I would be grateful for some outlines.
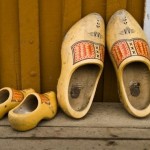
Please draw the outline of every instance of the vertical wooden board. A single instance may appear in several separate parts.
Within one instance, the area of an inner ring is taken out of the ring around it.
[[[144,12],[144,0],[128,0],[127,3],[127,12],[128,10],[130,14],[131,13],[133,16],[138,22],[141,26],[143,26],[143,22]]]
[[[105,20],[106,8],[106,0],[93,0],[95,1],[91,0],[82,0],[82,16],[84,16],[90,13],[94,12],[99,13]]]
[[[21,64],[21,76],[22,88],[29,88],[31,87],[34,88],[38,93],[40,89],[40,81],[39,54],[39,35],[38,12],[38,0],[19,0],[19,12],[20,38],[20,44]]]
[[[62,1],[58,0],[41,0],[39,1],[39,5],[40,27],[40,46],[41,52],[40,50],[40,55],[41,65],[40,63],[41,69],[41,84],[42,92],[45,92],[51,90],[56,90],[57,83],[60,71],[60,59],[61,61],[60,54],[61,44],[62,34],[61,27],[62,23],[61,12]]]
[[[62,0],[63,4],[62,2],[62,37],[64,37],[66,33],[71,27],[74,23],[76,23],[80,18],[81,20],[81,17],[82,13],[81,15],[82,0]]]
[[[18,17],[18,1],[16,0],[0,0],[0,87],[8,86],[10,87],[17,88],[21,88],[20,83],[20,68],[19,49],[19,36]]]
[[[106,102],[119,102],[118,89],[117,84],[117,80],[114,68],[111,61],[107,51],[106,50],[105,60],[104,77],[104,89],[103,100]],[[123,1],[117,0],[107,0],[106,13],[106,22],[108,22],[110,18],[113,13],[120,9],[126,9],[127,0],[121,0]]]
[[[144,21],[144,31],[147,37],[149,45],[150,45],[150,1],[148,0],[146,0],[145,3],[145,8]]]
[[[82,0],[82,16],[84,16],[90,13],[91,13],[95,12],[100,14],[103,18],[105,20],[106,3],[106,1],[104,0]],[[102,74],[100,78],[100,80],[98,84],[94,99],[94,101],[103,101],[103,86],[104,74]]]

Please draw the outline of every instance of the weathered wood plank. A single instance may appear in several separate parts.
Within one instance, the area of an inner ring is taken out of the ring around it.
[[[113,128],[89,127],[67,127],[61,126],[63,127],[36,127],[35,129],[25,132],[20,132],[16,131],[9,127],[2,127],[1,125],[0,130],[0,139],[11,139],[15,138],[20,139],[29,139],[27,138],[34,139],[40,139],[38,138],[45,139],[89,139],[110,140],[114,140],[112,139],[119,140],[147,140],[149,139],[150,141],[150,133],[149,131],[150,129],[130,128]]]
[[[35,89],[38,93],[40,90],[40,73],[39,54],[39,26],[38,21],[39,23],[38,16],[38,0],[20,0],[18,1],[19,5],[19,17],[20,41],[20,45],[21,65],[21,77],[22,89],[31,87]]]
[[[25,150],[29,149],[36,150],[61,150],[90,150],[94,149],[99,150],[135,150],[133,149],[140,150],[149,150],[150,144],[150,140],[109,140],[84,140],[80,139],[64,140],[52,139],[40,140],[42,139],[37,140],[33,140],[29,139],[25,140],[19,139],[12,139],[4,140],[6,139],[1,139],[0,141],[0,145],[3,150]]]
[[[85,117],[79,120],[73,119],[64,114],[65,113],[59,112],[57,115],[54,119],[46,121],[42,121],[39,125],[39,126],[46,127],[62,127],[60,126],[69,127],[92,127],[117,128],[150,128],[150,116],[146,117],[147,118],[140,119],[133,117],[125,111],[125,110],[121,104],[117,103],[98,103],[94,102],[91,109]],[[7,127],[9,124],[7,118],[5,118],[0,121],[0,126],[6,125]]]
[[[114,128],[121,127],[126,127],[149,128],[150,126],[149,122],[150,120],[150,116],[146,117],[148,118],[139,119],[134,117],[127,113],[122,105],[117,103],[103,103],[94,103],[92,106],[91,110],[88,113],[84,118],[77,120],[69,117],[63,113],[58,113],[56,117],[50,121],[45,121],[41,122],[41,126],[72,126],[95,127],[116,127]]]
[[[32,130],[25,132],[19,132],[14,130],[10,127],[8,121],[6,125],[6,118],[0,121],[0,148],[4,150],[24,150],[29,149],[42,150],[49,149],[60,150],[58,149],[64,150],[68,149],[72,150],[76,149],[80,150],[87,149],[85,150],[98,149],[102,150],[104,149],[117,150],[121,150],[125,149],[132,150],[134,149],[139,150],[148,150],[150,146],[150,133],[149,131],[150,127],[149,120],[150,122],[150,117],[145,118],[141,119],[137,119],[132,117],[127,113],[124,110],[121,104],[113,103],[95,103],[90,111],[86,117],[82,119],[78,120],[72,119],[60,112],[58,114],[55,118],[50,121],[44,121],[39,124],[39,126]]]
[[[145,8],[144,21],[144,30],[148,40],[149,46],[150,44],[150,1],[149,0],[145,0]]]
[[[0,0],[0,73],[0,87],[9,86],[11,87],[20,89],[21,88],[20,75],[20,60],[19,55],[20,57],[19,48],[19,30],[18,21],[19,23],[18,16],[18,0]]]
[[[62,23],[61,17],[62,5],[62,1],[58,0],[43,0],[45,1],[40,0],[39,3],[39,11],[40,23],[39,21],[40,27],[40,52],[41,72],[41,86],[42,92],[45,92],[51,90],[56,90],[56,87],[60,71],[60,67],[61,63],[60,64],[61,57],[60,59],[60,54],[62,35],[61,27]]]

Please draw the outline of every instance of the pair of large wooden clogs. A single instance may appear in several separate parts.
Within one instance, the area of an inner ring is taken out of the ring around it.
[[[79,21],[69,30],[64,39],[62,46],[61,56],[62,58],[62,69],[57,88],[57,96],[59,104],[66,114],[75,118],[80,118],[86,115],[90,108],[92,103],[98,82],[104,66],[105,36],[105,29],[104,22],[101,16],[97,13],[93,13],[88,15]],[[108,23],[106,31],[106,40],[109,53],[117,75],[120,99],[124,105],[127,111],[134,116],[139,117],[144,117],[150,114],[150,50],[144,33],[142,29],[134,18],[125,10],[119,10],[111,17]]]

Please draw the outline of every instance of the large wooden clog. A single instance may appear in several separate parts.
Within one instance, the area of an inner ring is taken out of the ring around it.
[[[148,43],[144,33],[142,29],[135,19],[125,10],[119,10],[112,16],[108,23],[107,28],[107,44],[110,56],[116,71],[117,79],[118,77],[118,82],[119,92],[120,98],[128,112],[137,117],[144,117],[150,114],[150,51]]]
[[[104,54],[105,36],[105,31],[104,22],[101,16],[97,13],[93,13],[86,16],[80,20],[73,26],[71,28],[68,32],[64,38],[61,51],[62,67],[60,76],[57,87],[57,96],[59,104],[65,113],[74,118],[80,118],[86,115],[90,108],[92,103],[98,82],[103,69]]]
[[[17,90],[7,87],[3,87],[5,88],[0,89],[0,119],[2,119],[6,113],[15,107],[20,104],[26,95],[32,92],[36,92],[32,89],[18,90]]]
[[[8,118],[12,128],[19,131],[26,131],[31,129],[37,126],[38,123],[43,119],[50,119],[54,117],[56,115],[57,111],[57,107],[56,96],[54,92],[49,92],[44,94],[32,93],[26,96],[24,100],[16,107],[10,111],[9,110]]]

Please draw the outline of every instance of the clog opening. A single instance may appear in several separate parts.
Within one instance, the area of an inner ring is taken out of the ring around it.
[[[27,96],[23,103],[19,106],[21,107],[18,107],[18,108],[14,110],[14,113],[20,114],[24,114],[29,113],[33,111],[37,108],[38,104],[38,100],[36,96],[34,95],[31,95]]]
[[[4,89],[0,91],[0,104],[5,102],[9,97],[9,91]]]
[[[145,64],[141,62],[133,62],[125,66],[123,73],[123,80],[126,93],[129,101],[133,107],[139,110],[145,109],[150,103],[150,71],[146,64]]]
[[[81,66],[74,71],[72,75],[70,80],[68,93],[69,101],[70,104],[73,109],[77,111],[80,111],[86,108],[91,98],[96,82],[98,76],[100,71],[100,67],[98,65],[92,64],[89,64]]]

